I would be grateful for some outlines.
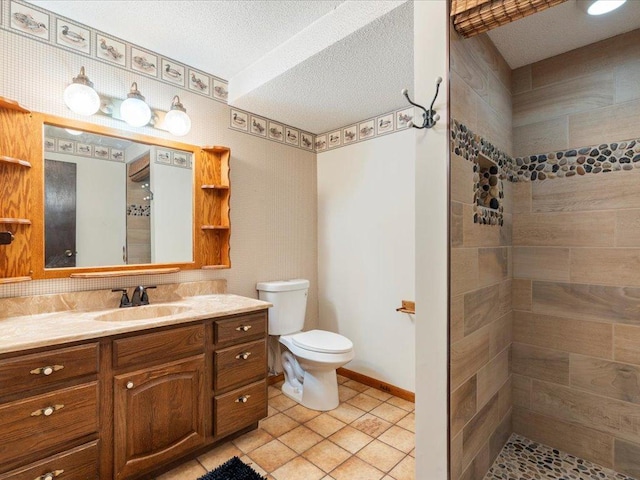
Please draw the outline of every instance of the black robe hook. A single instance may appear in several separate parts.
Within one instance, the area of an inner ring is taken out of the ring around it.
[[[442,77],[437,77],[436,82],[436,91],[430,106],[428,110],[422,106],[412,101],[409,97],[408,90],[404,88],[401,92],[407,99],[409,103],[416,107],[420,108],[423,112],[423,122],[422,126],[415,125],[413,122],[409,122],[409,126],[420,129],[428,128],[432,128],[440,118],[440,117],[433,108],[434,104],[439,92],[439,87],[442,81]]]

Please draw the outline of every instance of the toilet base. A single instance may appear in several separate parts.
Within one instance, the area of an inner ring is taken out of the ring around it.
[[[285,382],[282,387],[283,394],[307,408],[320,411],[328,411],[337,408],[339,404],[337,377],[335,369],[326,371],[305,371],[302,384],[302,388],[293,386],[289,381],[286,371],[285,372]]]

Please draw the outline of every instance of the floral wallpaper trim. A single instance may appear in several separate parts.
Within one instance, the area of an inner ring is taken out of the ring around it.
[[[390,112],[315,136],[314,148],[316,152],[320,153],[329,150],[368,140],[409,128],[409,123],[413,120],[415,113],[413,107],[405,108]]]

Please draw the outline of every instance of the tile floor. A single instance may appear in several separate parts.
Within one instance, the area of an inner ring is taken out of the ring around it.
[[[597,465],[569,454],[536,442],[532,441],[525,437],[516,434],[512,434],[483,480],[529,480],[533,479],[548,480],[635,480],[634,478]]]
[[[282,394],[278,384],[269,387],[269,416],[259,423],[259,428],[222,445],[191,461],[161,476],[156,480],[194,480],[236,455],[269,480],[414,480],[415,448],[414,436],[415,430],[414,404],[338,375],[340,402],[338,409],[323,413],[305,408]]]

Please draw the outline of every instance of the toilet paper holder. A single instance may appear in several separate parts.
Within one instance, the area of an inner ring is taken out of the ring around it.
[[[410,314],[415,314],[415,303],[414,301],[402,300],[401,307],[395,309],[398,313],[399,312]]]

